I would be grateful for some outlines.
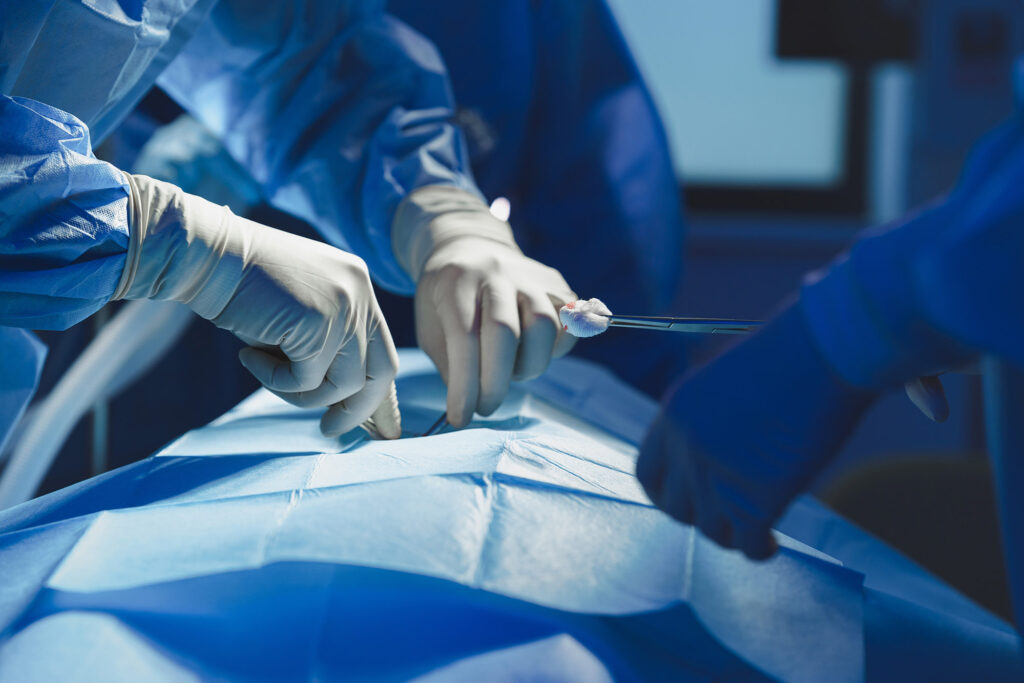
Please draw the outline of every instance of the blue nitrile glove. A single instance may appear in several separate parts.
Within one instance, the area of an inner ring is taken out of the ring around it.
[[[814,345],[799,303],[789,305],[765,327],[673,386],[666,394],[660,412],[642,444],[636,473],[654,504],[678,520],[694,525],[719,545],[739,549],[755,560],[770,556],[776,548],[769,529],[791,500],[811,482],[853,427],[874,395],[848,385],[830,369]]]

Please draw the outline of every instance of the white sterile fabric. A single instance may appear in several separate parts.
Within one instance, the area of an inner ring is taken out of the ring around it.
[[[255,223],[167,183],[138,175],[128,177],[131,193],[131,239],[124,274],[114,298],[175,300],[185,304],[199,315],[228,330],[251,346],[240,353],[240,361],[263,385],[292,404],[307,407],[331,406],[320,423],[325,434],[337,435],[354,428],[372,416],[375,429],[386,438],[400,435],[400,421],[392,383],[397,370],[397,353],[375,297],[366,267],[362,259],[330,246]]]
[[[558,308],[577,297],[558,271],[525,256],[515,243],[509,223],[492,216],[486,203],[475,194],[450,186],[428,186],[411,193],[397,208],[391,236],[395,258],[416,283],[415,313],[418,344],[436,364],[448,387],[447,413],[450,424],[463,427],[475,413],[488,416],[502,403],[512,379],[531,379],[543,373],[551,359],[566,354],[575,340],[561,331],[557,316]]]
[[[572,301],[564,305],[559,311],[559,317],[564,329],[575,337],[584,338],[592,337],[602,333],[608,329],[610,322],[609,317],[613,314],[604,303],[595,297],[588,300]]]

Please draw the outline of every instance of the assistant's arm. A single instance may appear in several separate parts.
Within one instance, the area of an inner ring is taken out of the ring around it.
[[[37,329],[66,329],[101,308],[114,294],[124,269],[129,240],[128,185],[123,173],[92,155],[88,128],[74,116],[32,100],[0,96],[0,195],[0,325]]]
[[[949,195],[898,222],[865,233],[843,256],[808,278],[798,295],[760,331],[684,379],[666,395],[661,411],[642,447],[637,472],[653,501],[679,520],[694,524],[720,544],[741,549],[754,558],[772,553],[771,526],[794,497],[805,489],[835,453],[863,411],[879,393],[918,376],[965,364],[984,351],[1021,365],[1024,361],[1024,316],[1015,294],[1024,287],[1024,132],[1024,121],[1018,116],[980,142],[967,163],[958,185]]]

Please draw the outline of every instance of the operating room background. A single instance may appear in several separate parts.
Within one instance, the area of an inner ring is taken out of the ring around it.
[[[1014,60],[1024,44],[1024,9],[1014,0],[822,1],[627,2],[612,2],[652,87],[673,141],[673,153],[687,186],[687,263],[677,309],[689,315],[763,318],[812,271],[840,252],[859,229],[891,220],[949,189],[973,141],[1012,114]],[[938,424],[926,419],[899,390],[879,400],[813,489],[837,509],[921,562],[978,601],[1010,618],[993,495],[985,452],[980,377],[966,373],[943,376],[951,408],[948,421]],[[697,364],[719,345],[697,338],[689,353]]]
[[[1024,38],[1021,7],[1011,0],[927,0],[919,2],[803,2],[799,0],[728,0],[717,3],[612,1],[613,5],[658,101],[672,140],[674,156],[688,187],[687,254],[685,281],[676,306],[686,315],[763,317],[800,283],[803,276],[841,251],[859,229],[891,220],[950,187],[972,141],[1012,113],[1011,70]],[[979,381],[968,374],[943,377],[951,405],[951,418],[941,425],[926,420],[899,391],[876,404],[820,486],[854,463],[906,451],[941,452],[957,457],[983,452]],[[693,359],[697,363],[714,346],[698,338]],[[856,187],[853,205],[847,196],[829,191],[844,184]]]
[[[672,308],[679,315],[762,318],[799,285],[802,277],[840,252],[858,230],[893,218],[949,187],[972,141],[1012,111],[1011,72],[1014,57],[1024,45],[1024,25],[1019,0],[717,0],[610,0],[665,120],[687,202],[685,276]],[[239,343],[209,325],[193,324],[179,348],[208,350],[201,358],[172,353],[143,381],[111,401],[99,419],[88,415],[72,435],[43,487],[49,491],[92,475],[92,450],[103,447],[108,468],[144,457],[181,432],[215,418],[258,386],[237,364],[217,361],[235,355]],[[984,454],[979,378],[959,373],[943,377],[952,411],[945,424],[930,423],[899,391],[880,400],[815,488],[821,492],[854,468],[912,453],[961,461],[981,461]],[[146,101],[147,116],[132,118],[100,153],[114,160],[143,144],[159,124],[172,122],[180,112],[166,97],[154,92]],[[66,332],[42,334],[51,349],[40,395],[44,395],[92,336],[96,322],[88,320]],[[698,363],[720,348],[717,338],[678,339],[690,363]],[[314,236],[301,223],[260,204],[249,217]],[[415,343],[410,325],[393,330],[399,344]],[[398,311],[409,305],[385,295],[385,310]]]

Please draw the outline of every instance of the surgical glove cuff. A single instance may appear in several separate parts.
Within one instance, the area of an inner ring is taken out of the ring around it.
[[[185,192],[174,185],[140,175],[127,175],[131,196],[129,204],[130,243],[125,268],[114,299],[169,299],[186,304],[202,317],[212,319],[220,313],[231,298],[244,268],[249,238],[245,220],[235,216],[227,209]]]
[[[392,226],[392,247],[398,263],[417,283],[429,257],[441,245],[460,238],[470,237],[486,239],[518,251],[510,224],[492,216],[486,204],[477,196],[460,188],[439,185],[420,188],[407,196],[396,211]]]
[[[148,217],[142,218],[141,192],[132,174],[123,173],[129,188],[128,215],[129,235],[128,247],[125,264],[120,280],[110,300],[114,301],[123,300],[134,283],[137,272],[142,236],[148,227]]]

